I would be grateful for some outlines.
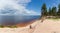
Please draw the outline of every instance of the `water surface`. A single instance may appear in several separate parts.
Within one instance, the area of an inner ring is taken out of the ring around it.
[[[28,16],[22,15],[24,16],[16,15],[0,15],[0,25],[14,25],[20,23],[26,23],[33,20],[39,19],[41,17],[38,15],[32,15]]]

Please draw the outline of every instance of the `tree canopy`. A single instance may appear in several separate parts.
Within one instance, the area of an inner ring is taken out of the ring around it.
[[[46,16],[47,14],[47,8],[45,2],[42,6],[41,10],[42,16]]]
[[[42,16],[60,16],[60,5],[59,3],[58,7],[54,6],[53,7],[49,7],[49,8],[48,10],[45,3],[44,3],[41,8],[41,12]]]

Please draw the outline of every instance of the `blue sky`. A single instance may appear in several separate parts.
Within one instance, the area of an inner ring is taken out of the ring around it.
[[[32,1],[32,0],[0,0],[0,15],[4,14],[3,15],[11,15],[11,13],[13,13],[15,16],[16,14],[20,14],[20,15],[40,15],[40,13],[36,12],[36,10],[38,10],[38,9],[34,10],[34,7],[33,7],[35,5],[35,1],[34,0]],[[33,8],[30,8],[30,6],[32,6]],[[28,4],[31,4],[31,5],[28,5]],[[34,4],[34,5],[33,4]],[[39,5],[39,4],[38,5]],[[32,6],[33,5],[33,6]],[[29,9],[30,8],[30,9]],[[13,11],[13,12],[12,12]]]
[[[55,6],[57,7],[60,2],[60,0],[0,0],[0,14],[8,15],[12,15],[10,14],[13,13],[16,15],[16,14],[25,15],[40,15],[41,11],[41,6],[42,8],[43,3],[46,3],[47,8]],[[2,11],[3,10],[5,11]]]
[[[60,0],[33,0],[28,4],[27,8],[30,9],[32,9],[37,12],[39,13],[41,10],[42,4],[45,3],[46,3],[47,8],[55,6],[57,7],[60,2]]]

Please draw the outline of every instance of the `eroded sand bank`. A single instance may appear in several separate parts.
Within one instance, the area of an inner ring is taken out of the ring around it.
[[[46,19],[42,22],[42,24],[40,20],[35,21],[32,25],[31,23],[32,29],[29,28],[30,25],[27,26],[22,28],[18,27],[20,28],[0,28],[0,33],[60,33],[60,20],[56,20]]]

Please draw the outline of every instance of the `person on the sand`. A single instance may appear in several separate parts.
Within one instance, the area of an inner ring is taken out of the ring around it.
[[[32,26],[30,24],[30,29],[32,29]]]

